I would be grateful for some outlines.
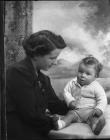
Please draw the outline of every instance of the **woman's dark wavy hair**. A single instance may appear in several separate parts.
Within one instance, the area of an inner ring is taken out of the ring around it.
[[[82,59],[83,60],[79,63],[82,64],[83,63],[85,65],[94,65],[95,67],[96,73],[96,77],[99,77],[100,72],[103,68],[103,66],[96,58],[91,55],[87,56],[86,58]]]
[[[48,30],[41,30],[43,31],[39,31],[30,35],[31,36],[27,37],[24,39],[22,44],[25,51],[27,55],[31,57],[36,56],[43,56],[48,54],[53,50],[56,48],[57,48],[61,49],[66,47],[66,44],[62,37],[60,35],[56,35],[56,34]]]

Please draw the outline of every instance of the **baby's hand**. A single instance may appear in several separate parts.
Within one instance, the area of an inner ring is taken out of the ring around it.
[[[74,109],[76,108],[76,103],[77,102],[74,101],[70,102],[69,107],[69,108],[73,110]]]
[[[102,115],[102,111],[100,109],[96,108],[95,110],[94,108],[92,115],[95,117],[100,117]]]
[[[93,110],[90,114],[88,118],[90,121],[92,118],[96,118],[101,116],[102,115],[102,111],[99,109],[97,108]]]

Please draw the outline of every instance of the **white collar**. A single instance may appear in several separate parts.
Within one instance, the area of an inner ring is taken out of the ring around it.
[[[95,82],[96,80],[93,81],[88,85],[81,86],[77,81],[77,77],[75,77],[73,81],[76,86],[80,87],[80,88],[89,86]]]

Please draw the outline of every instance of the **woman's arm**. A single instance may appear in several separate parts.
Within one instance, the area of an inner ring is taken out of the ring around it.
[[[67,113],[68,109],[68,108],[65,102],[64,101],[59,99],[55,93],[55,92],[51,85],[49,77],[47,77],[47,81],[49,82],[45,82],[49,84],[47,85],[48,89],[48,94],[47,92],[48,96],[48,108],[52,114],[56,114],[65,115]]]
[[[8,95],[12,100],[16,107],[16,111],[18,115],[19,115],[22,120],[29,124],[34,126],[38,129],[47,133],[48,133],[49,130],[52,129],[52,119],[44,114],[43,111],[42,107],[40,103],[41,102],[42,102],[40,97],[38,92],[37,94],[33,85],[33,81],[31,73],[30,73],[26,71],[19,70],[15,68],[13,68],[7,72],[6,78],[7,92]]]

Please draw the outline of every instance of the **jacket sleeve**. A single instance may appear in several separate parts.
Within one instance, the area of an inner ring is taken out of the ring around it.
[[[32,83],[33,83],[32,74],[26,71],[23,72],[15,68],[14,68],[8,71],[7,72],[6,78],[7,92],[11,98],[13,102],[16,106],[16,110],[20,117],[25,121],[31,125],[35,126],[38,129],[42,128],[41,131],[45,132],[43,133],[48,133],[52,128],[52,119],[44,114],[40,105],[39,106],[40,99],[37,99],[37,102],[36,99],[36,93]]]
[[[48,88],[48,107],[51,113],[54,114],[65,115],[67,113],[68,109],[67,105],[66,105],[65,101],[59,99],[54,90],[50,82],[50,78],[49,77],[47,78],[48,82],[47,81],[48,85],[47,84]]]

